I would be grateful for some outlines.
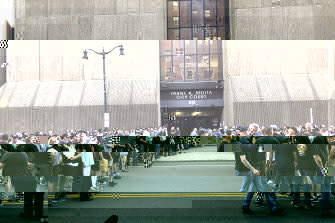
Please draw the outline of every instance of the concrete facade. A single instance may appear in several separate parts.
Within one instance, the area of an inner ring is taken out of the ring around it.
[[[159,87],[159,41],[34,41],[12,41],[7,51],[8,64],[7,75],[7,83],[0,88],[0,116],[7,122],[0,122],[0,132],[31,131],[53,129],[59,133],[68,129],[76,129],[103,128],[103,88],[102,57],[90,51],[88,55],[88,61],[82,59],[84,48],[90,48],[101,52],[103,45],[107,51],[118,45],[122,44],[125,50],[125,56],[119,56],[119,50],[117,49],[106,56],[107,102],[110,115],[110,127],[131,128],[157,126],[160,122]]]
[[[120,40],[144,40],[165,39],[166,33],[166,4],[165,0],[56,0],[15,0],[16,39],[37,40],[67,40],[71,39],[90,40],[107,40],[111,39]]]
[[[329,77],[329,99],[330,97],[329,104],[329,125],[335,125],[335,41],[330,41],[328,42],[329,46],[329,59],[328,57],[329,65],[329,73],[328,71]]]
[[[48,39],[52,40],[65,39],[130,39],[138,40],[143,39],[162,40],[167,39],[167,0],[56,0],[15,0],[15,13],[16,39],[24,39],[28,40],[39,39]],[[230,31],[232,40],[318,40],[335,39],[335,2],[327,0],[229,0]]]
[[[223,119],[227,125],[249,125],[252,121],[264,125],[276,124],[279,125],[297,125],[303,124],[309,120],[309,110],[312,106],[315,117],[313,121],[317,124],[323,124],[328,125],[329,121],[328,102],[328,73],[329,69],[328,62],[329,46],[328,41],[224,41],[223,46],[223,62],[226,67],[224,74],[225,86],[224,90],[225,100]]]
[[[83,50],[88,47],[98,51],[104,46],[107,51],[120,44],[124,46],[126,56],[120,57],[118,50],[106,56],[106,67],[108,94],[108,109],[111,115],[110,126],[124,128],[160,126],[160,72],[159,41],[12,41],[7,50],[7,83],[0,88],[0,115],[8,122],[0,124],[0,132],[45,130],[63,131],[69,128],[89,128],[102,126],[103,102],[102,57],[89,51],[87,62],[81,59]],[[334,122],[335,86],[334,58],[335,50],[333,41],[223,41],[222,50],[224,81],[224,107],[222,118],[226,125],[247,125],[254,121],[262,125],[299,125],[309,121],[309,108],[313,107],[314,123],[329,125]]]
[[[320,40],[335,39],[335,22],[334,17],[335,13],[335,2],[327,0],[230,0],[230,15],[232,39],[239,40],[244,40],[248,39],[253,40],[316,40]]]

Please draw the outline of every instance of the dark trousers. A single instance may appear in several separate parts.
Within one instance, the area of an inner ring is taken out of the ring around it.
[[[16,192],[36,192],[37,185],[36,181],[36,177],[30,176],[12,176],[11,179],[12,184],[14,185],[15,191]]]
[[[33,216],[33,211],[35,211],[37,217],[42,217],[43,215],[43,208],[44,192],[25,192],[24,195],[24,214],[28,216]],[[34,199],[34,203],[33,201]]]

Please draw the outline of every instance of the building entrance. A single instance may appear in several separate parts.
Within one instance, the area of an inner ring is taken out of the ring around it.
[[[215,129],[220,127],[221,116],[223,111],[223,107],[215,108],[188,108],[172,109],[168,111],[162,111],[162,121],[161,123],[169,129],[173,126],[175,127],[179,127],[181,131],[181,134],[185,136],[189,136],[193,128],[208,128]]]

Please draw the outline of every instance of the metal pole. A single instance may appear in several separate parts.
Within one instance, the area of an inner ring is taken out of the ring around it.
[[[108,116],[107,109],[107,98],[106,85],[106,81],[105,64],[105,56],[104,47],[103,49],[102,55],[103,57],[103,68],[104,84],[104,128],[108,128],[109,126],[109,117],[106,116]]]

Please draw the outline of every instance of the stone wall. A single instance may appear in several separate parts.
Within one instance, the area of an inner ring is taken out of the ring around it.
[[[232,39],[241,40],[301,40],[305,39],[312,40],[335,39],[335,21],[334,17],[335,13],[335,2],[326,0],[230,0],[230,15]]]
[[[102,40],[107,39],[131,40],[144,39],[142,40],[159,39],[166,39],[166,4],[165,0],[56,0],[15,0],[15,14],[17,39],[23,39],[30,40],[39,39],[44,40],[89,39]]]

